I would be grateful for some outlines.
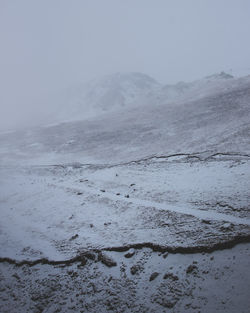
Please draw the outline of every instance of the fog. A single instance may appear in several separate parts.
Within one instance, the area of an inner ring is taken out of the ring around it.
[[[73,312],[129,312],[222,313],[249,312],[250,304],[250,139],[250,0],[0,0],[0,292],[0,313]]]
[[[12,128],[36,122],[51,111],[51,95],[59,94],[64,88],[98,77],[115,72],[134,71],[146,73],[163,83],[174,83],[181,80],[187,81],[197,79],[206,75],[221,71],[240,70],[250,66],[249,56],[250,52],[249,32],[250,28],[250,0],[193,0],[189,1],[149,0],[76,0],[72,1],[62,0],[44,0],[40,1],[28,0],[0,0],[0,129]]]

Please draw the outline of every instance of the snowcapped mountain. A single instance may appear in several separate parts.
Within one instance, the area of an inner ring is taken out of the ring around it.
[[[141,106],[165,104],[184,101],[186,102],[231,89],[242,83],[240,79],[236,79],[231,75],[224,72],[218,73],[193,82],[181,82],[171,85],[163,85],[158,82],[146,74],[133,73],[117,73],[93,80],[85,84],[63,91],[61,95],[55,101],[59,104],[52,122],[61,122],[77,120],[83,120],[109,113],[122,111],[135,108]]]
[[[238,84],[238,80],[231,75],[224,72],[220,72],[222,73],[217,73],[192,82],[179,82],[173,85],[166,85],[162,87],[160,94],[157,95],[163,102],[170,101],[176,101],[185,100],[183,101],[198,99],[213,93],[224,91],[228,89],[233,87]]]
[[[84,119],[108,112],[114,111],[144,104],[149,96],[159,90],[161,86],[158,82],[146,74],[138,73],[116,73],[114,74],[105,76],[100,79],[96,79],[82,85],[64,91],[60,97],[59,104],[60,102],[59,113],[55,119],[59,121],[66,120],[79,120]]]
[[[5,163],[14,162],[51,163],[69,162],[73,161],[109,163],[141,158],[150,155],[156,155],[185,152],[189,153],[208,150],[220,152],[229,152],[250,153],[249,141],[250,123],[250,76],[236,79],[224,73],[215,75],[190,83],[180,83],[170,86],[162,86],[147,75],[136,73],[129,74],[115,74],[90,83],[70,96],[71,102],[65,101],[62,109],[62,113],[57,115],[57,123],[17,132],[0,134],[0,160]]]

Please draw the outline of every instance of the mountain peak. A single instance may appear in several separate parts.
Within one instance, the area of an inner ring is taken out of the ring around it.
[[[64,103],[61,109],[62,113],[58,116],[60,120],[65,120],[83,119],[103,112],[119,110],[120,108],[131,107],[136,103],[145,103],[145,99],[149,94],[154,92],[162,86],[159,83],[151,77],[145,74],[136,72],[126,72],[124,73],[118,72],[113,74],[107,75],[101,78],[93,80],[80,87],[75,90],[68,90],[67,94],[65,95],[62,103]]]
[[[205,77],[207,79],[231,79],[235,77],[223,71],[219,72],[221,73],[216,73],[212,75]]]

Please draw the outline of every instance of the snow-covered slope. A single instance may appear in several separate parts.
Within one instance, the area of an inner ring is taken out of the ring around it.
[[[95,114],[91,119],[81,119],[81,114],[77,112],[78,121],[72,120],[67,122],[10,133],[0,135],[0,150],[1,162],[19,161],[26,160],[33,163],[56,163],[77,161],[82,162],[94,162],[107,163],[127,161],[151,155],[186,153],[209,150],[217,152],[227,152],[250,153],[249,139],[250,123],[250,76],[236,80],[222,73],[192,83],[180,84],[170,87],[161,87],[155,81],[141,74],[116,75],[107,77],[95,88],[88,95]],[[100,113],[104,108],[108,111],[104,114]],[[69,106],[69,111],[73,108]],[[76,111],[80,110],[80,105]]]
[[[145,74],[132,72],[133,73],[117,73],[93,80],[87,83],[72,87],[62,91],[62,93],[53,99],[58,105],[52,120],[58,122],[88,119],[101,114],[127,110],[129,108],[133,108],[149,104],[153,105],[170,103],[178,101],[184,101],[197,99],[213,93],[229,89],[238,84],[238,81],[230,75],[223,72],[209,76],[197,81],[187,83],[182,82],[172,85],[162,85],[151,77]]]
[[[249,193],[250,171],[250,77],[235,79],[222,73],[191,83],[181,83],[171,86],[161,86],[143,75],[137,74],[115,75],[93,84],[89,88],[73,94],[71,106],[66,100],[64,109],[68,115],[57,119],[57,123],[16,132],[6,132],[0,135],[0,289],[0,307],[6,312],[60,312],[79,311],[94,312],[99,311],[140,312],[219,312],[246,312],[249,302],[248,292],[249,288],[250,197]],[[73,97],[82,93],[83,97],[77,103]],[[89,105],[93,110],[92,116],[85,114]]]
[[[160,84],[152,78],[145,74],[139,73],[117,73],[93,80],[85,84],[76,86],[63,91],[61,95],[56,100],[59,104],[57,113],[54,120],[60,121],[79,120],[84,119],[98,115],[102,113],[107,113],[134,106],[142,105],[146,103],[147,97],[156,92],[161,88]]]
[[[222,73],[217,73],[192,82],[179,82],[174,85],[166,85],[162,87],[160,94],[158,94],[158,99],[162,99],[159,101],[165,103],[169,101],[181,101],[193,100],[201,98],[209,95],[228,90],[239,85],[241,80],[236,79],[231,75],[224,72],[220,72]]]

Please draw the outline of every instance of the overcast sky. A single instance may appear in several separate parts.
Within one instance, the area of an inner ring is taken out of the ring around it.
[[[39,109],[39,100],[45,95],[71,85],[114,72],[135,71],[146,73],[163,83],[174,83],[181,80],[193,80],[222,70],[250,68],[250,0],[245,0],[0,0],[0,126],[12,126],[22,120],[27,113],[32,114]],[[45,110],[44,106],[40,111]]]

